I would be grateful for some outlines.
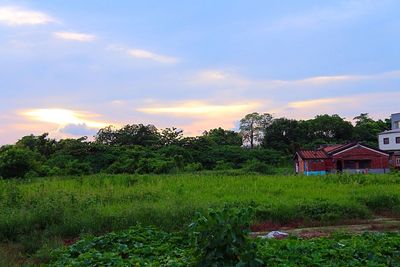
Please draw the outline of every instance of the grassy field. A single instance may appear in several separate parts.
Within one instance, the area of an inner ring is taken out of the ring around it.
[[[0,239],[3,244],[10,243],[14,246],[18,244],[15,250],[23,254],[34,254],[45,259],[49,249],[86,233],[100,234],[115,230],[125,229],[137,223],[144,225],[153,225],[163,230],[182,230],[192,218],[196,211],[203,211],[210,207],[218,207],[226,203],[234,205],[255,205],[257,211],[255,220],[259,222],[268,221],[283,223],[298,221],[309,223],[331,224],[343,220],[351,220],[369,218],[375,213],[384,213],[394,215],[400,215],[400,178],[399,174],[380,175],[307,177],[299,176],[270,176],[227,171],[225,172],[205,172],[190,174],[162,175],[99,175],[83,177],[59,177],[39,179],[28,181],[0,180]],[[0,258],[12,253],[8,245],[6,250],[0,246]]]

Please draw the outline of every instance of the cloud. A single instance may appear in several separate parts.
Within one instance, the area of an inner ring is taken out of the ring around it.
[[[61,39],[74,41],[85,42],[89,42],[93,41],[97,38],[95,35],[83,33],[75,32],[70,32],[65,31],[61,32],[55,32],[54,35],[56,38]]]
[[[274,106],[276,108],[269,110],[279,116],[287,116],[285,117],[300,119],[311,118],[319,114],[338,114],[346,117],[350,119],[361,113],[369,113],[373,115],[377,118],[386,118],[391,114],[397,111],[395,107],[398,107],[398,99],[400,99],[400,92],[375,92],[373,93],[363,93],[331,98],[318,98],[301,101],[294,101],[280,104],[282,106]]]
[[[380,6],[383,6],[385,1],[346,1],[335,6],[317,7],[301,14],[293,14],[280,18],[269,27],[270,30],[300,29],[309,29],[321,27],[327,25],[337,26],[352,20],[360,18],[371,13],[376,13]]]
[[[186,101],[182,102],[177,102],[166,104],[161,104],[150,107],[140,108],[137,111],[147,114],[161,121],[167,121],[174,117],[174,125],[179,128],[184,130],[185,135],[193,136],[201,134],[203,131],[218,127],[222,127],[228,129],[232,129],[235,127],[237,120],[241,118],[246,114],[255,111],[263,105],[259,102],[253,101],[243,101],[235,103],[215,104],[209,101]]]
[[[136,58],[152,60],[160,63],[169,64],[174,64],[178,62],[179,61],[177,58],[169,56],[158,54],[146,50],[138,49],[129,49],[127,51],[129,55]]]
[[[230,104],[220,105],[211,104],[206,102],[196,101],[188,101],[181,103],[177,103],[166,106],[160,106],[140,108],[137,111],[150,114],[159,114],[181,116],[218,116],[223,117],[229,114],[236,114],[245,112],[253,110],[259,106],[259,103],[255,102],[245,103]]]
[[[94,128],[101,128],[109,125],[109,123],[101,122],[93,120],[93,117],[97,117],[98,115],[85,112],[82,112],[64,109],[34,109],[22,112],[23,116],[29,119],[43,122],[57,124],[63,126],[70,124],[75,124],[77,125],[84,124],[89,127]]]
[[[61,128],[59,130],[60,133],[64,133],[76,136],[91,136],[95,135],[98,131],[98,129],[88,127],[85,123],[81,123],[79,124],[68,124]]]
[[[207,71],[202,71],[197,74],[197,78],[201,81],[207,82],[208,81],[219,81],[226,80],[230,75],[227,73],[222,71],[216,70],[205,70]]]
[[[313,108],[317,109],[319,107],[326,107],[326,106],[339,104],[342,105],[347,104],[351,104],[355,101],[352,98],[348,97],[340,97],[336,98],[328,98],[314,99],[302,101],[298,101],[290,102],[287,104],[287,108],[290,109],[300,109]]]
[[[56,22],[56,20],[50,16],[42,12],[33,10],[26,9],[21,7],[11,6],[2,6],[0,9],[0,24],[11,25],[9,26],[32,25],[46,24]]]

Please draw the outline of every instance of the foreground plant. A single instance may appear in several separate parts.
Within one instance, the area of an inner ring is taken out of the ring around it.
[[[184,235],[168,233],[149,227],[136,226],[126,231],[115,233],[110,233],[99,237],[83,239],[72,245],[64,249],[56,251],[53,256],[55,260],[48,266],[141,266],[172,266],[177,267],[182,266],[191,266],[192,251]]]
[[[249,223],[253,213],[252,208],[230,208],[226,206],[220,210],[214,210],[210,209],[207,215],[197,214],[197,218],[189,227],[196,257],[196,265],[205,267],[210,266],[216,267],[223,266],[242,266],[251,267],[262,266],[262,261],[256,258],[256,245],[250,240],[248,236],[250,224]]]

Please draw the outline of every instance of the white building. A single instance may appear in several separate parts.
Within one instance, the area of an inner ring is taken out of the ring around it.
[[[379,148],[384,151],[392,153],[391,154],[391,164],[396,167],[400,169],[400,113],[396,113],[391,115],[392,129],[388,131],[383,132],[379,134]]]

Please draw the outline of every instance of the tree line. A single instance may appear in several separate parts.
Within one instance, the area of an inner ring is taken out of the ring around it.
[[[159,129],[152,125],[136,124],[126,125],[120,128],[109,126],[99,130],[91,142],[86,137],[56,140],[49,137],[47,133],[38,136],[32,135],[24,136],[12,145],[5,145],[0,148],[0,177],[4,178],[67,175],[82,175],[98,173],[164,173],[206,170],[224,170],[237,169],[265,173],[272,173],[276,171],[276,167],[290,164],[292,154],[299,148],[314,148],[320,145],[351,142],[357,140],[377,147],[377,134],[390,128],[390,120],[374,120],[365,113],[354,118],[355,125],[337,115],[319,115],[310,120],[298,120],[283,118],[274,118],[268,113],[260,114],[255,112],[247,115],[240,121],[240,131],[235,131],[218,128],[204,131],[202,135],[194,137],[184,136],[183,131],[174,127]]]

